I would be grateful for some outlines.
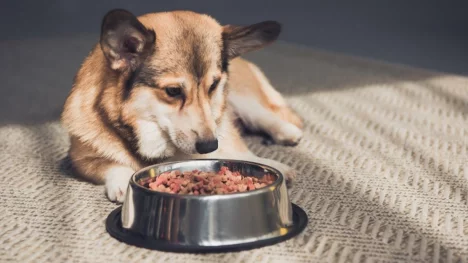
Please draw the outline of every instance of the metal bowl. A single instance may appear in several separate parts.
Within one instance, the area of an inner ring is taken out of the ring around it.
[[[134,174],[131,178],[123,206],[113,211],[107,219],[107,230],[114,237],[126,243],[142,247],[166,251],[183,252],[207,252],[232,251],[259,247],[280,242],[292,237],[302,231],[307,223],[307,217],[304,211],[289,201],[285,180],[282,174],[274,168],[259,164],[250,162],[231,160],[209,160],[205,159],[166,163],[150,166]],[[262,177],[266,174],[274,175],[276,179],[271,185],[255,190],[246,192],[216,195],[183,195],[158,192],[139,185],[136,181],[151,176],[157,176],[164,172],[173,170],[190,171],[195,169],[203,171],[219,171],[222,166],[226,166],[232,171],[238,171],[245,176]]]

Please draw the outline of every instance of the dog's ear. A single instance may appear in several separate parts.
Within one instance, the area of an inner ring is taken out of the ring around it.
[[[125,10],[119,9],[115,9],[108,12],[104,17],[102,22],[101,31],[100,46],[112,69],[121,71],[130,70],[135,70],[138,66],[154,48],[154,44],[156,36],[154,31],[146,28],[133,14]]]
[[[226,51],[229,59],[231,59],[251,51],[259,49],[275,41],[278,37],[281,31],[281,24],[275,21],[266,21],[248,26],[239,26],[227,25],[223,27],[223,40],[225,43]]]

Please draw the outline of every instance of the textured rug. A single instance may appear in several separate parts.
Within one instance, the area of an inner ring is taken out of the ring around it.
[[[311,50],[283,44],[279,44],[249,57],[261,66],[277,88],[287,95],[289,101],[306,121],[304,139],[298,147],[262,146],[260,138],[250,136],[247,140],[254,153],[290,164],[299,171],[299,178],[290,193],[291,200],[306,211],[310,219],[307,229],[296,238],[273,246],[237,253],[204,255],[164,253],[131,247],[112,239],[105,230],[104,222],[107,215],[118,206],[106,200],[102,187],[79,181],[70,174],[70,165],[66,158],[68,139],[58,122],[30,125],[2,125],[0,129],[0,262],[27,262],[375,262],[467,262],[468,255],[468,78],[430,72]]]

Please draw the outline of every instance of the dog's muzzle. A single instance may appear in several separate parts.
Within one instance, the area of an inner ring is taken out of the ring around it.
[[[216,139],[213,140],[201,141],[196,142],[195,146],[196,150],[199,154],[205,154],[210,153],[218,149],[218,140]]]

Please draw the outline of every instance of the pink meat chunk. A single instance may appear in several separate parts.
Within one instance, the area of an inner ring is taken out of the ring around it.
[[[155,177],[140,179],[139,184],[152,190],[174,194],[207,195],[233,193],[251,191],[265,187],[273,183],[276,178],[270,174],[265,174],[262,178],[252,177],[242,175],[238,172],[233,172],[228,169],[229,168],[224,166],[217,172],[206,172],[197,170],[181,172],[177,170],[165,172]]]

